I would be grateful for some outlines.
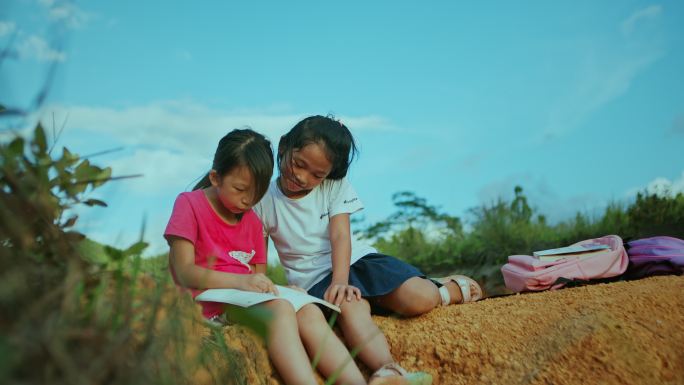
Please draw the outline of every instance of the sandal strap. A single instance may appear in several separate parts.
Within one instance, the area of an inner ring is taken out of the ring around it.
[[[465,279],[461,278],[458,278],[454,280],[458,285],[460,289],[462,296],[462,303],[466,303],[471,302],[471,290],[469,281]]]
[[[451,297],[447,287],[443,285],[438,288],[441,300],[441,304],[442,306],[446,306],[450,304],[451,302]]]
[[[478,283],[470,278],[462,275],[453,275],[435,279],[443,285],[450,282],[456,283],[461,293],[462,299],[459,303],[467,303],[477,301],[482,299],[482,290]],[[442,303],[445,303],[446,298],[450,299],[448,295],[448,290],[442,286],[440,289],[440,295],[442,299]],[[476,290],[472,288],[476,286]]]
[[[409,373],[396,362],[392,362],[384,365],[374,372],[371,378],[391,376],[400,376],[404,377]]]

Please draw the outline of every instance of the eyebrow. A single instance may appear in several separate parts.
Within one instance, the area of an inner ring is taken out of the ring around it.
[[[235,182],[233,182],[233,186],[236,187],[242,188],[246,188],[250,186],[250,184],[245,182],[237,181]]]

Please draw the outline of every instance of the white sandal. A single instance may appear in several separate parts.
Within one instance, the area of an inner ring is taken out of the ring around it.
[[[457,284],[460,290],[462,298],[461,302],[459,304],[474,302],[479,300],[483,298],[483,293],[482,289],[478,283],[473,279],[463,275],[452,275],[447,277],[439,278],[435,279],[443,285],[446,285],[449,282],[453,282]],[[446,286],[442,286],[442,288],[440,288],[440,292],[446,292],[447,297],[449,295]],[[475,286],[477,288],[475,293],[471,293],[471,286]]]
[[[432,383],[432,377],[429,373],[421,372],[408,372],[398,364],[395,362],[384,365],[373,373],[373,374],[369,379],[369,385],[431,385]]]

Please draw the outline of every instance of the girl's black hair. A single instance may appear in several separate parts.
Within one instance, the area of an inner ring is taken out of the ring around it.
[[[255,203],[261,199],[267,191],[273,171],[274,161],[273,153],[270,141],[264,136],[248,128],[243,129],[235,129],[224,136],[219,142],[214,158],[212,168],[221,177],[232,171],[235,167],[246,166],[253,175],[255,186]],[[192,189],[197,190],[211,186],[208,172]]]
[[[344,178],[352,161],[359,153],[352,134],[347,127],[333,117],[316,115],[308,117],[298,123],[285,135],[280,138],[277,161],[280,170],[283,157],[289,162],[294,149],[299,149],[311,143],[322,143],[328,159],[332,165],[332,169],[325,178],[335,180]]]

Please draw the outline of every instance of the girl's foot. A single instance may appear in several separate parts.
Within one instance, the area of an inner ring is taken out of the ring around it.
[[[441,278],[436,278],[436,280],[444,285],[448,292],[450,300],[447,304],[459,304],[473,302],[480,300],[483,296],[483,291],[477,282],[470,278],[462,275],[452,275]]]

